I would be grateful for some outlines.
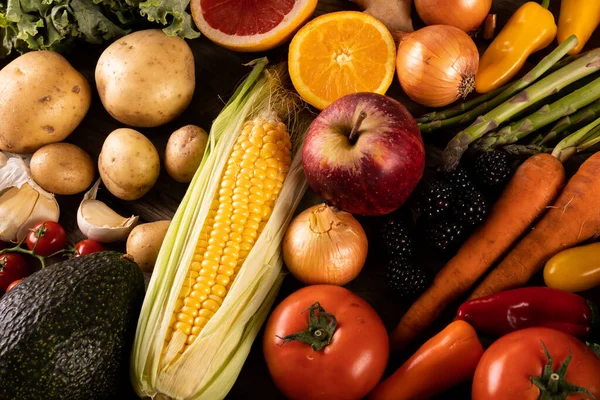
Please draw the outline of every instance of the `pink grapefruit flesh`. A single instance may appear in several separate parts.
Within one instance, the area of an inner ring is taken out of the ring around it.
[[[195,23],[199,30],[212,41],[224,47],[238,51],[261,51],[270,49],[277,46],[285,41],[312,15],[317,4],[317,0],[191,0],[192,15]]]

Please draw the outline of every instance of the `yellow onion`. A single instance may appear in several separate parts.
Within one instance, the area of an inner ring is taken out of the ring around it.
[[[415,0],[415,6],[421,20],[428,25],[449,25],[460,29],[466,32],[471,32],[480,26],[487,16],[491,8],[492,0]]]
[[[479,64],[479,54],[476,46],[472,39],[463,31],[455,27],[443,25],[432,25],[411,33],[401,35],[397,56],[397,72],[400,83],[406,94],[414,101],[429,107],[442,107],[468,95],[474,89],[475,77]]]
[[[361,225],[351,214],[334,207],[321,204],[307,209],[300,214],[291,222],[283,241],[283,253],[284,261],[288,268],[295,278],[306,284],[327,284],[344,285],[356,277],[360,272],[366,260],[368,244],[366,235]]]

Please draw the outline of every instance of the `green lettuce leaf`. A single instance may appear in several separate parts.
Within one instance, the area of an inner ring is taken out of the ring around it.
[[[189,4],[189,0],[148,0],[139,4],[141,15],[145,16],[150,22],[158,22],[167,27],[162,30],[168,35],[173,36],[177,35],[184,38],[191,39],[199,37],[200,33],[194,30],[191,15],[186,10]]]
[[[51,50],[61,52],[68,51],[76,41],[82,41],[97,44],[109,41],[113,41],[135,29],[145,29],[160,24],[166,34],[173,36],[178,35],[184,38],[195,38],[201,35],[194,29],[191,15],[186,11],[190,0],[148,0],[142,3],[141,0],[2,0],[0,4],[0,58],[4,58],[15,51],[22,53],[33,50]]]

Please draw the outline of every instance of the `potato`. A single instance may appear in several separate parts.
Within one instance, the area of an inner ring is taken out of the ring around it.
[[[94,164],[89,154],[79,147],[75,145],[67,143],[54,143],[42,147],[33,154],[30,164],[31,173],[35,182],[44,189],[49,192],[62,195],[70,195],[82,192],[92,184],[95,176],[95,171]]]
[[[139,132],[129,128],[119,128],[108,135],[102,147],[98,163],[98,168],[103,182],[110,192],[115,196],[123,200],[136,200],[148,192],[155,183],[158,178],[160,170],[160,162],[158,153],[155,147],[149,139]]]
[[[191,101],[195,86],[195,74],[193,53],[187,43],[181,38],[168,36],[160,30],[154,29],[135,32],[125,36],[111,44],[100,56],[95,72],[96,85],[103,105],[114,118],[125,124],[136,127],[155,127],[171,121],[185,110]]]
[[[170,221],[166,220],[141,224],[133,229],[129,235],[126,245],[126,250],[127,254],[131,255],[142,271],[147,272],[152,272],[161,246],[169,227]]]
[[[34,51],[20,56],[0,70],[0,150],[18,153],[33,153],[44,145],[61,141],[68,137],[83,119],[89,109],[91,101],[90,87],[84,76],[74,69],[65,58],[56,53],[48,51]]]
[[[170,137],[167,144],[165,154],[165,167],[169,175],[178,182],[183,183],[190,183],[202,160],[208,139],[208,134],[200,127],[193,125],[187,125],[175,131]]]

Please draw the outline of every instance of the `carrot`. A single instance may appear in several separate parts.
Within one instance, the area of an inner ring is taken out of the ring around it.
[[[452,323],[439,333],[428,341],[392,375],[377,386],[367,399],[372,400],[424,400],[443,392],[454,386],[472,379],[476,368],[484,352],[483,348],[473,327],[466,322],[458,320]]]
[[[562,164],[554,157],[548,154],[538,154],[526,160],[517,170],[499,199],[494,205],[485,221],[467,240],[458,252],[437,275],[432,284],[413,304],[404,316],[390,338],[393,349],[400,350],[413,340],[434,321],[447,306],[469,290],[472,286],[511,246],[542,213],[545,209],[556,197],[565,180],[565,173]]]
[[[556,202],[528,235],[524,237],[504,259],[484,280],[473,293],[471,298],[481,297],[497,293],[504,290],[522,286],[536,274],[550,258],[561,251],[593,238],[600,236],[600,207],[598,203],[600,196],[600,152],[597,152],[585,161],[568,183]]]

